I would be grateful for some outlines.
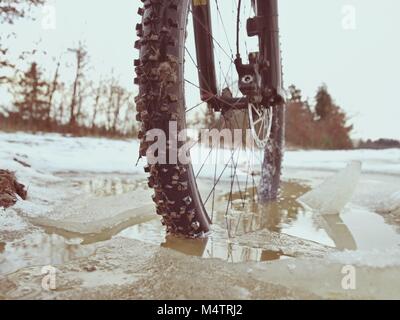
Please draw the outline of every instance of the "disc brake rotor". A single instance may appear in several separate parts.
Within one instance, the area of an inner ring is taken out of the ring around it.
[[[272,123],[273,112],[271,107],[256,107],[254,104],[250,103],[248,107],[249,117],[249,123],[252,136],[256,144],[260,148],[265,148],[270,138]]]

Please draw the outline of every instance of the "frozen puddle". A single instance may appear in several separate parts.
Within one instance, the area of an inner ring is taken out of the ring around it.
[[[0,237],[0,275],[10,273],[22,268],[37,265],[57,265],[66,263],[71,260],[91,255],[98,244],[111,239],[115,235],[128,227],[154,219],[153,210],[144,180],[119,178],[115,173],[111,177],[106,175],[86,176],[82,174],[77,177],[69,173],[59,175],[70,180],[74,192],[68,196],[66,201],[41,215],[26,216],[20,211],[22,217],[15,214],[19,219],[26,219],[30,224],[24,223],[28,227],[22,232],[23,236],[6,236]],[[148,196],[146,201],[138,200],[138,188],[144,196]],[[142,207],[136,208],[139,202]]]
[[[293,181],[283,185],[283,197],[277,202],[266,207],[253,204],[242,209],[240,204],[228,218],[231,238],[228,238],[224,211],[217,211],[214,222],[213,232],[207,240],[199,241],[190,241],[173,238],[165,238],[164,229],[160,227],[160,222],[155,220],[133,226],[122,231],[119,236],[161,245],[190,255],[200,256],[204,258],[217,258],[230,262],[259,261],[267,261],[306,256],[314,257],[323,255],[332,250],[367,250],[400,248],[400,235],[392,225],[387,224],[382,216],[365,208],[352,205],[347,206],[341,214],[327,215],[320,215],[302,206],[296,199],[302,194],[310,190],[305,186]],[[304,241],[308,246],[303,247]]]
[[[111,178],[102,176],[96,176],[85,180],[77,180],[76,184],[82,187],[83,191],[93,195],[97,197],[105,197],[110,196],[121,195],[130,192],[146,190],[148,189],[146,180],[130,179],[123,177],[115,177]]]
[[[119,230],[128,226],[148,221],[154,218],[152,211],[152,204],[149,191],[145,186],[145,180],[130,180],[119,178],[93,177],[82,180],[73,180],[75,187],[82,191],[81,195],[72,199],[68,202],[54,208],[50,214],[34,217],[29,219],[33,224],[47,228],[51,228],[56,232],[62,233],[64,231],[75,234],[92,235],[90,236],[106,233],[110,233],[110,230]]]
[[[34,232],[27,235],[22,239],[10,242],[0,242],[0,275],[12,273],[24,267],[44,265],[58,265],[66,263],[72,260],[88,256],[94,253],[94,247],[81,245],[80,241],[73,241],[56,234],[49,234],[41,232]]]
[[[361,162],[351,162],[347,167],[326,180],[319,186],[311,190],[307,185],[294,181],[284,182],[280,198],[277,202],[266,205],[261,205],[249,199],[256,193],[253,189],[246,190],[245,195],[233,194],[233,206],[227,213],[225,209],[229,196],[219,192],[214,219],[213,232],[206,241],[187,241],[174,238],[164,238],[164,232],[157,221],[136,225],[121,232],[119,236],[148,242],[177,250],[186,254],[209,258],[217,258],[230,262],[265,261],[278,260],[304,256],[309,257],[320,257],[330,251],[359,250],[381,250],[400,249],[400,235],[392,225],[386,223],[382,216],[364,207],[354,205],[350,201],[358,185],[361,174]],[[202,191],[201,182],[199,186]]]
[[[59,265],[78,258],[90,256],[102,242],[115,238],[124,238],[136,240],[174,250],[190,256],[196,256],[208,259],[217,259],[232,263],[269,261],[299,258],[320,258],[335,251],[352,250],[377,250],[400,249],[400,236],[393,225],[388,224],[382,216],[363,207],[351,203],[339,214],[321,215],[302,205],[297,199],[309,192],[310,188],[304,183],[294,180],[283,183],[282,193],[278,202],[263,206],[251,201],[246,201],[244,207],[239,195],[234,195],[233,207],[226,216],[226,206],[228,195],[218,191],[218,200],[214,217],[213,233],[206,240],[188,240],[165,236],[165,231],[154,212],[154,208],[150,203],[138,208],[126,208],[127,203],[143,203],[143,197],[151,195],[143,194],[144,182],[103,177],[93,178],[72,180],[84,195],[84,201],[71,204],[50,219],[37,218],[32,220],[39,229],[19,240],[8,242],[0,242],[0,274],[8,274],[26,266],[41,265]],[[246,194],[250,199],[255,190],[249,189]],[[140,200],[131,200],[140,195]],[[113,213],[110,217],[110,209]],[[140,189],[140,193],[135,192]]]

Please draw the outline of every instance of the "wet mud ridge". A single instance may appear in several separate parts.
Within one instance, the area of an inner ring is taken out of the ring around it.
[[[27,192],[24,185],[17,182],[15,175],[13,172],[6,170],[0,170],[0,208],[2,207],[7,208],[12,206],[16,203],[18,199],[17,195],[21,197],[21,198],[25,200],[27,196]]]

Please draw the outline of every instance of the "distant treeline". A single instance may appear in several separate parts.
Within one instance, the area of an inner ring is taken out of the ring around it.
[[[56,61],[53,75],[45,77],[43,68],[36,62],[29,62],[27,70],[18,70],[15,66],[12,75],[2,82],[11,95],[11,103],[0,107],[0,129],[5,130],[20,130],[58,132],[82,135],[120,136],[136,136],[135,106],[132,93],[119,84],[114,75],[97,83],[87,80],[89,58],[85,46],[81,44],[76,48],[72,48],[68,50],[74,61],[71,73],[74,78],[69,83],[63,79],[63,75],[60,71],[61,61]]]
[[[365,141],[361,140],[356,147],[360,149],[385,149],[396,148],[400,148],[400,140],[388,139],[382,139],[374,140],[374,141],[369,139]]]
[[[301,91],[293,85],[288,88],[288,97],[286,107],[286,113],[285,134],[286,146],[290,148],[313,149],[327,149],[334,150],[353,149],[353,143],[350,136],[353,127],[348,122],[346,114],[340,107],[335,104],[333,99],[329,93],[326,84],[319,87],[312,105],[308,100],[304,100],[302,96]],[[197,126],[204,128],[217,128],[221,126],[221,119],[212,112],[207,110],[203,113],[197,113],[195,117],[191,122],[192,127]],[[241,114],[236,111],[235,120],[229,127],[237,128],[235,123],[240,126],[244,115],[248,121],[247,114]]]
[[[3,40],[13,35],[6,32],[0,34],[0,75],[1,95],[8,91],[11,97],[9,103],[2,99],[4,105],[0,105],[0,129],[7,130],[52,131],[83,135],[132,136],[136,135],[135,107],[131,90],[126,90],[119,82],[117,78],[111,75],[101,81],[95,82],[90,80],[90,65],[89,56],[84,44],[80,43],[75,47],[70,49],[57,59],[53,59],[54,63],[52,70],[45,70],[44,66],[39,64],[38,57],[49,59],[46,52],[41,53],[35,48],[23,52],[17,57],[9,54],[9,49]],[[44,4],[45,0],[8,0],[0,3],[0,22],[5,25],[11,25],[21,19],[30,19],[30,10]]]
[[[69,133],[80,135],[90,135],[124,137],[137,135],[136,113],[132,92],[124,88],[112,74],[98,83],[89,80],[90,68],[89,55],[83,43],[71,48],[61,57],[54,60],[54,64],[51,72],[40,66],[36,57],[36,50],[22,54],[17,61],[10,61],[7,48],[2,40],[8,34],[0,34],[0,84],[5,87],[11,95],[11,102],[0,107],[0,130],[21,130]],[[286,109],[286,142],[289,147],[321,149],[351,149],[353,145],[350,135],[353,128],[348,122],[346,114],[334,101],[324,84],[318,90],[313,102],[303,99],[301,91],[293,85],[289,89],[289,97]],[[44,0],[9,0],[0,4],[0,22],[4,24],[13,24],[16,20],[26,17],[30,8],[43,5]],[[381,139],[377,141],[365,141],[356,146],[362,148],[378,148],[399,147],[399,141]],[[190,120],[202,128],[211,128],[218,118],[215,114],[209,112]]]

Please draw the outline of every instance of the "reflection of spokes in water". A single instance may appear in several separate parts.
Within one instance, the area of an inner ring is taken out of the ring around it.
[[[282,185],[281,197],[276,201],[266,204],[262,204],[252,201],[247,201],[244,206],[237,193],[232,195],[232,204],[228,212],[228,222],[229,232],[231,236],[239,235],[265,229],[275,232],[281,232],[281,224],[288,223],[296,218],[298,214],[304,210],[300,203],[295,200],[310,189],[294,182],[288,183],[284,182]],[[243,193],[248,194],[255,194],[256,192],[252,186]],[[221,223],[222,217],[222,211],[216,218],[216,223]],[[225,200],[230,195],[224,195]]]
[[[94,248],[83,246],[81,245],[80,241],[67,240],[62,236],[55,234],[48,234],[36,232],[31,234],[26,235],[24,239],[14,241],[5,243],[0,243],[0,276],[7,273],[14,272],[19,269],[36,265],[56,265],[65,263],[75,259],[88,256],[94,252]]]
[[[103,177],[97,178],[97,177],[92,179],[79,182],[82,186],[83,190],[87,192],[95,195],[99,197],[118,195],[137,190],[139,188],[146,188],[146,184],[145,181],[124,179],[113,177],[107,178]]]
[[[275,251],[271,250],[265,250],[260,248],[256,248],[235,244],[228,241],[212,236],[206,239],[188,239],[172,236],[167,236],[165,240],[161,245],[162,247],[171,249],[187,255],[208,258],[217,258],[231,263],[257,261],[267,261],[278,260],[284,257],[289,257],[280,250]]]
[[[292,183],[285,183],[283,189],[282,193],[284,197],[281,204],[273,204],[268,208],[261,206],[250,200],[243,202],[243,197],[256,193],[251,186],[241,193],[237,192],[226,195],[221,194],[221,190],[217,190],[214,227],[213,233],[207,239],[189,240],[172,236],[166,238],[162,245],[163,247],[167,247],[186,254],[208,258],[218,258],[229,262],[256,261],[270,261],[290,257],[280,249],[275,250],[256,247],[249,245],[243,245],[235,241],[231,241],[224,230],[225,227],[231,228],[229,233],[233,237],[263,229],[270,229],[278,232],[281,220],[285,220],[281,217],[282,212],[286,213],[285,218],[291,219],[295,218],[300,207],[294,199],[308,191],[308,188]],[[227,198],[231,198],[228,213],[228,217],[225,213]],[[221,189],[229,188],[230,182],[225,182],[225,186]]]
[[[315,224],[315,232],[318,233],[318,230],[324,230],[329,238],[332,240],[336,248],[340,250],[357,250],[357,245],[348,227],[344,224],[339,215],[334,215],[322,216],[308,211],[296,200],[303,194],[310,190],[309,188],[302,185],[291,182],[292,183],[283,183],[281,197],[276,201],[266,204],[262,204],[254,202],[249,202],[243,207],[238,199],[237,193],[233,197],[233,204],[229,211],[228,218],[229,221],[228,226],[230,229],[229,234],[234,237],[256,232],[262,230],[267,230],[278,233],[289,232],[291,226],[295,225],[299,215],[307,215],[313,224]],[[308,240],[314,240],[312,234]],[[251,189],[246,192],[251,193]],[[276,252],[271,255],[276,255]]]

